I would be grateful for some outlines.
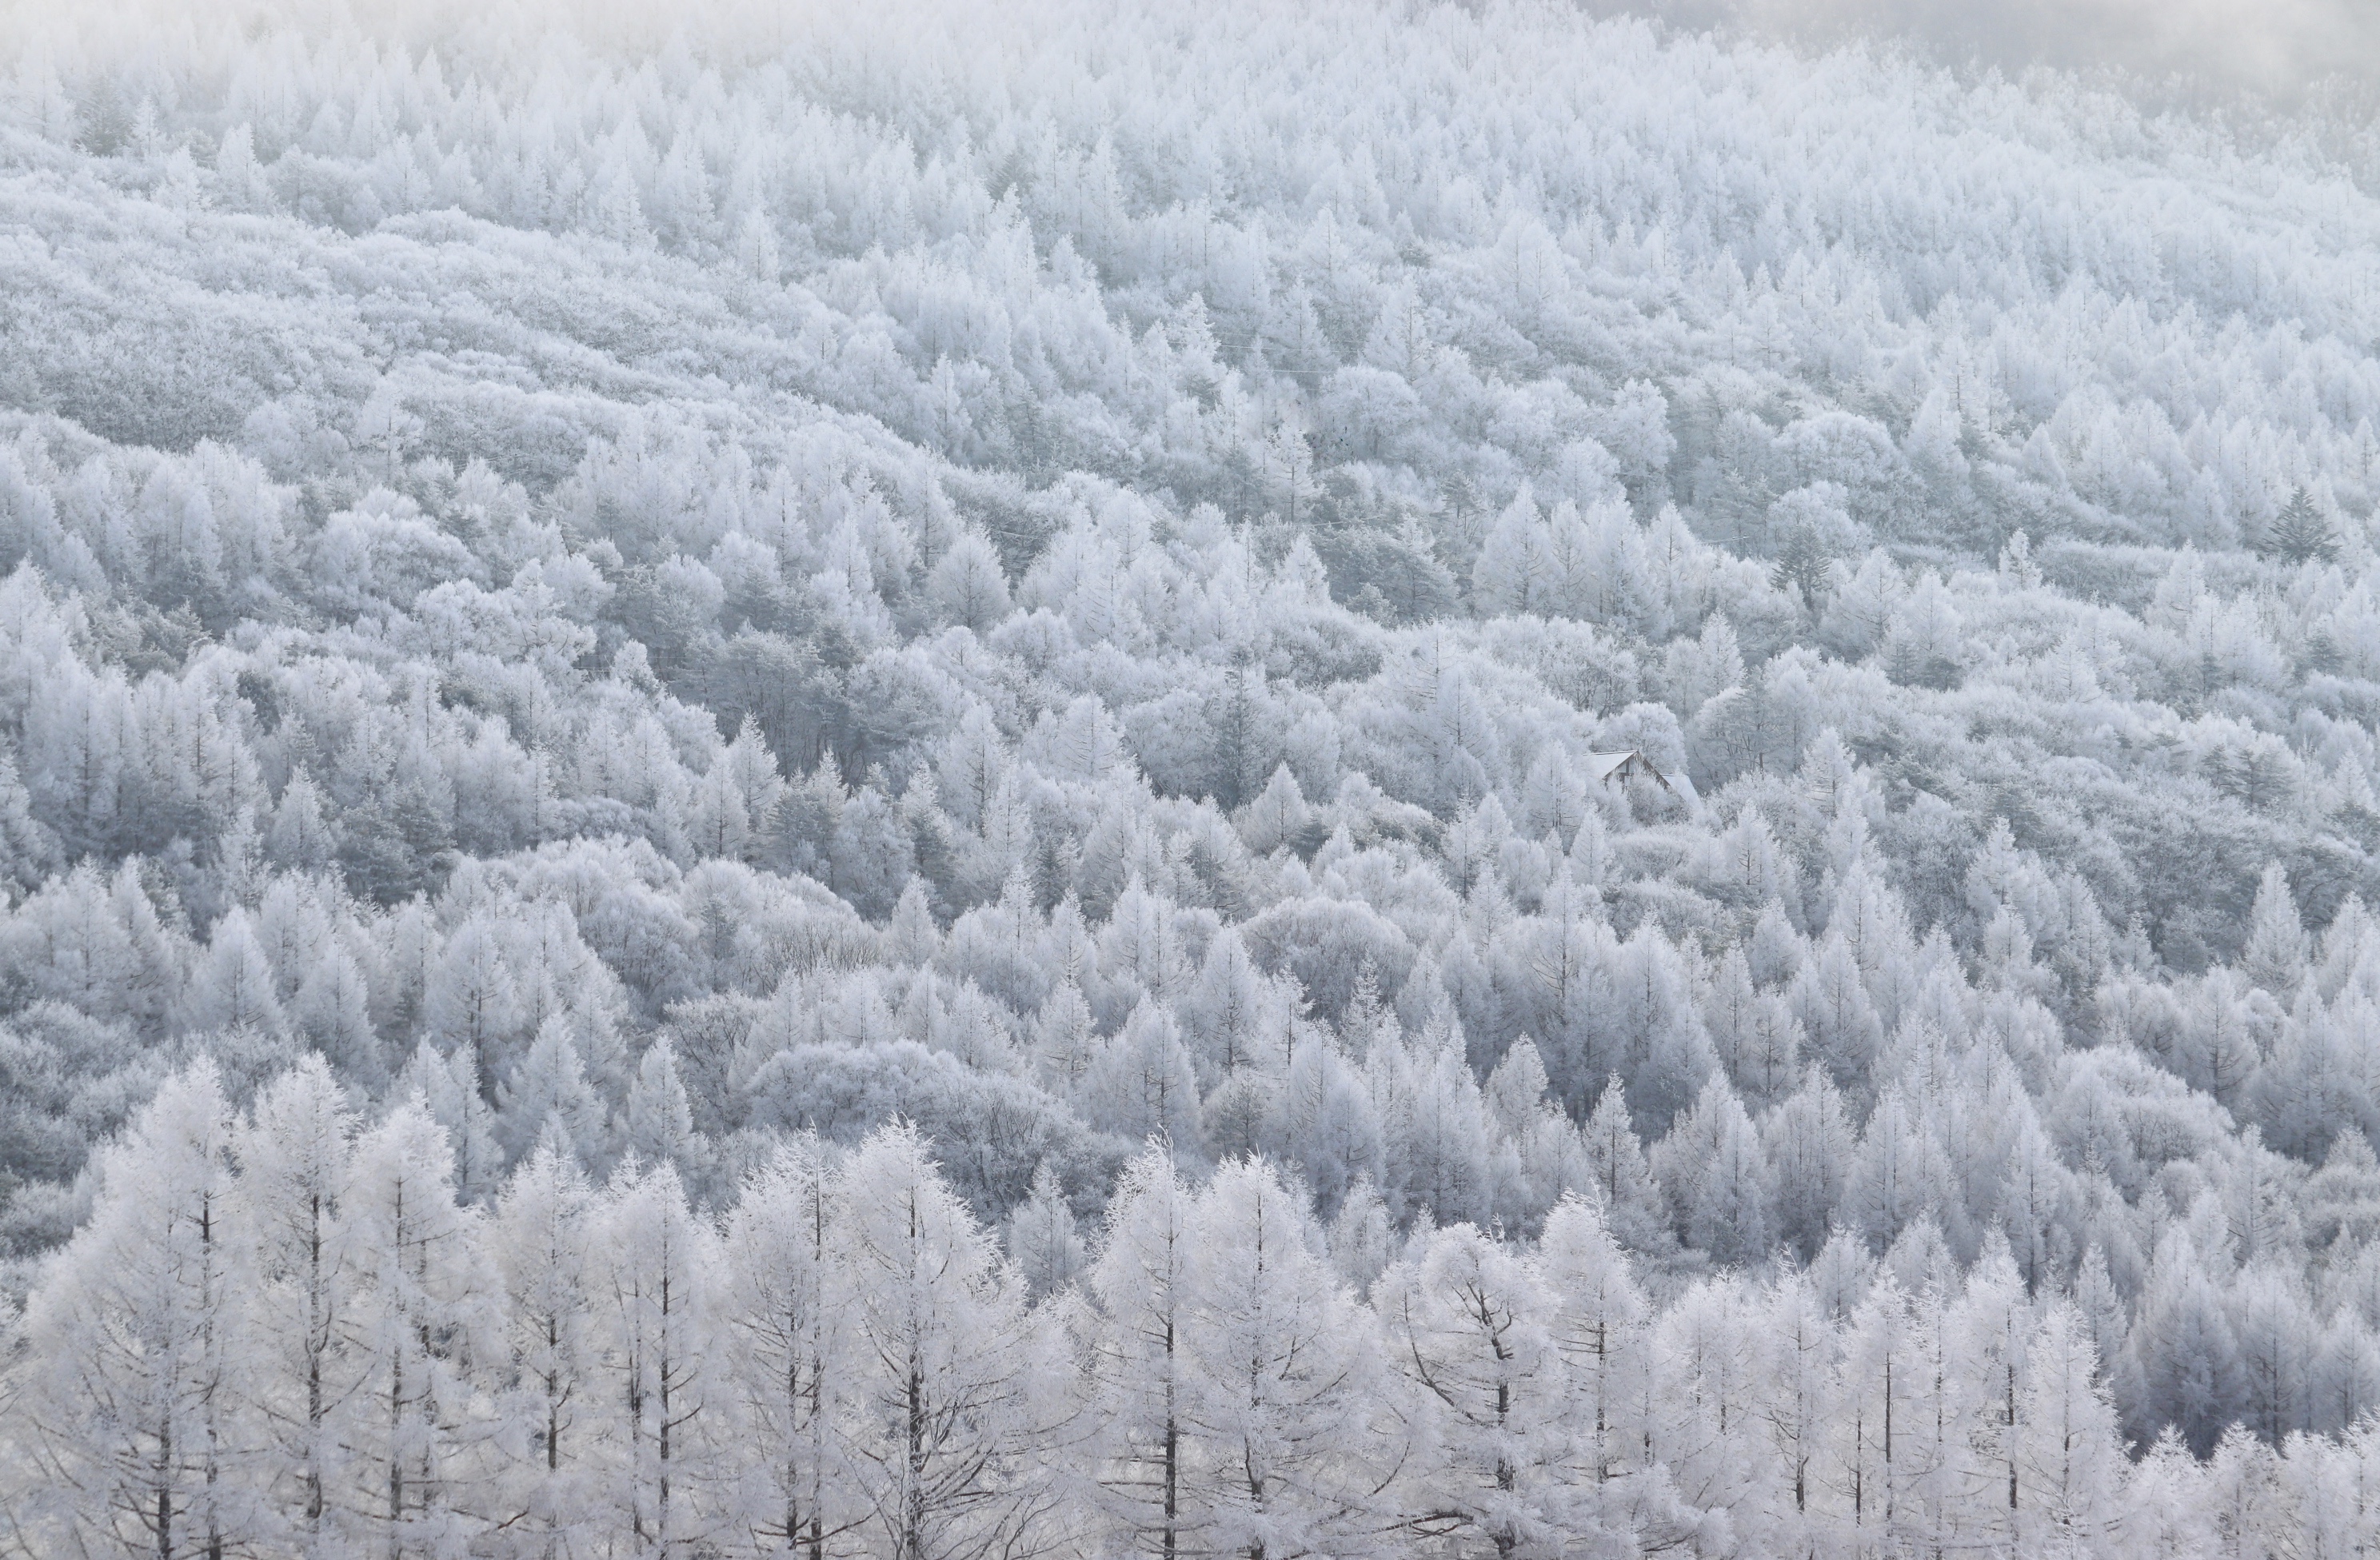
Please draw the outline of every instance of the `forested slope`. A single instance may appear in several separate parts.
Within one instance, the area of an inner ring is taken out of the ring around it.
[[[1540,8],[1316,7],[1297,19],[1088,3],[794,20],[697,9],[669,36],[612,36],[505,4],[407,27],[217,13],[0,17],[0,1227],[23,1311],[0,1411],[0,1539],[26,1551],[617,1554],[1356,1553],[1875,1553],[1891,1545],[2164,1554],[2218,1531],[2332,1555],[2380,1528],[2380,694],[2378,201],[2305,143],[2254,148],[2056,77],[1975,79],[1858,50],[1815,57]],[[1596,782],[1584,756],[1625,750],[1676,781]],[[887,1392],[934,1380],[933,1457]]]

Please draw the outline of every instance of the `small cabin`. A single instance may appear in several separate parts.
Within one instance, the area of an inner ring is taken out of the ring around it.
[[[1638,750],[1585,755],[1584,765],[1589,778],[1607,784],[1642,781],[1674,796],[1690,807],[1697,805],[1700,800],[1689,778],[1682,772],[1671,774],[1656,766]]]

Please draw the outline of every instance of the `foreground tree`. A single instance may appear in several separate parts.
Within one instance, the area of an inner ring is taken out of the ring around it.
[[[12,1410],[23,1428],[9,1438],[26,1462],[28,1493],[14,1505],[19,1528],[37,1549],[50,1553],[146,1554],[159,1560],[221,1560],[258,1536],[262,1522],[248,1454],[249,1427],[239,1409],[238,1376],[249,1366],[246,1295],[235,1262],[230,1120],[214,1065],[203,1060],[168,1081],[102,1165],[103,1190],[91,1220],[52,1266],[28,1305],[23,1339],[38,1367]]]
[[[1170,1146],[1154,1143],[1126,1167],[1111,1201],[1105,1239],[1087,1280],[1098,1313],[1089,1376],[1098,1404],[1099,1457],[1109,1471],[1099,1481],[1111,1518],[1135,1547],[1167,1560],[1201,1549],[1210,1516],[1187,1469],[1196,1449],[1189,1445],[1186,1316],[1193,1254],[1194,1196],[1183,1184]]]
[[[1050,1446],[1070,1431],[1045,1391],[1044,1336],[1026,1308],[1021,1283],[999,1258],[991,1239],[942,1180],[915,1129],[901,1125],[878,1132],[852,1155],[841,1178],[845,1213],[843,1255],[851,1286],[838,1445],[878,1542],[893,1560],[946,1560],[1031,1549],[1048,1514]]]
[[[354,1357],[346,1345],[347,1287],[345,1216],[357,1119],[322,1058],[310,1058],[265,1089],[233,1141],[239,1173],[235,1202],[247,1247],[246,1279],[256,1348],[241,1371],[237,1389],[255,1408],[260,1454],[271,1465],[261,1482],[273,1499],[275,1535],[310,1560],[332,1560],[344,1543],[342,1515],[332,1504],[346,1454],[338,1427],[356,1385]]]
[[[657,1558],[698,1552],[710,1537],[720,1434],[710,1302],[717,1287],[715,1235],[689,1206],[674,1164],[663,1162],[646,1169],[632,1159],[607,1189],[596,1220],[601,1258],[598,1312],[602,1378],[614,1419],[606,1439],[610,1463],[601,1486],[613,1502],[612,1540]]]
[[[1389,1270],[1376,1285],[1374,1302],[1385,1328],[1389,1365],[1404,1388],[1394,1400],[1410,1407],[1414,1454],[1404,1475],[1406,1521],[1418,1532],[1487,1543],[1500,1558],[1560,1554],[1565,1537],[1580,1537],[1572,1482],[1570,1378],[1551,1329],[1557,1304],[1536,1263],[1466,1224],[1432,1233],[1420,1255]]]
[[[601,1424],[603,1385],[598,1375],[595,1195],[567,1145],[558,1119],[510,1179],[488,1226],[489,1246],[503,1290],[507,1389],[502,1397],[502,1449],[507,1464],[497,1498],[498,1524],[540,1559],[570,1554],[592,1539],[601,1460],[595,1427]]]
[[[741,1412],[731,1520],[735,1542],[756,1554],[798,1554],[816,1560],[865,1519],[833,1425],[846,1410],[849,1294],[839,1239],[845,1212],[843,1190],[819,1142],[808,1135],[788,1141],[747,1179],[722,1242],[720,1322],[725,1345],[722,1376]]]
[[[1356,1303],[1324,1260],[1303,1198],[1288,1190],[1270,1163],[1257,1159],[1224,1165],[1197,1199],[1192,1225],[1194,1252],[1183,1338],[1187,1360],[1185,1416],[1199,1446],[1195,1476],[1209,1519],[1208,1547],[1256,1560],[1318,1553],[1349,1555],[1378,1551],[1394,1518],[1380,1499],[1397,1437],[1384,1422],[1380,1343],[1369,1312]]]
[[[482,1261],[478,1217],[456,1204],[451,1141],[446,1131],[417,1104],[407,1102],[358,1139],[341,1226],[345,1291],[338,1347],[353,1362],[353,1385],[337,1419],[346,1464],[341,1503],[349,1510],[354,1545],[397,1557],[439,1554],[467,1544],[480,1527],[477,1509],[483,1487],[481,1368],[501,1355],[494,1331],[496,1286]]]

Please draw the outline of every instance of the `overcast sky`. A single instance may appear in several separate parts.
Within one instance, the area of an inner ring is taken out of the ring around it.
[[[2286,103],[2310,84],[2337,77],[2380,97],[2380,0],[1572,0],[1588,13],[1648,13],[1690,29],[1721,23],[1820,45],[1860,35],[1909,42],[1949,63],[1980,58],[2010,70],[2036,63],[2063,67],[2124,67],[2156,80],[2174,76],[2198,77],[2219,92],[2244,88]],[[0,0],[0,59],[11,33],[53,36],[90,31],[79,23],[108,17],[118,29],[142,10],[186,23],[194,8],[244,18],[261,12],[302,17],[341,13],[417,41],[475,22],[560,13],[591,33],[641,36],[687,21],[707,30],[781,32],[790,20],[828,8],[833,0],[687,0],[658,9],[641,0],[527,0],[492,5],[485,0],[115,0],[98,7],[59,6],[55,0]]]
[[[1977,55],[2009,67],[2036,63],[2070,67],[2121,66],[2156,75],[2184,72],[2224,85],[2287,94],[2311,81],[2340,72],[2372,82],[2380,72],[2380,0],[1590,0],[1592,9],[1651,11],[1687,25],[1730,20],[1762,30],[1831,40],[1854,32],[1914,40],[1952,56]]]

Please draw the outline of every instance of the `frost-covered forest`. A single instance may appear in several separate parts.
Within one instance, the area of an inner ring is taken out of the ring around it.
[[[2380,160],[2349,126],[2257,139],[2046,73],[2011,83],[1860,48],[1816,56],[1536,5],[1184,7],[1117,0],[801,13],[691,5],[616,33],[505,0],[414,22],[127,4],[0,15],[0,1551],[24,1556],[832,1557],[2371,1555],[2380,1537]]]

